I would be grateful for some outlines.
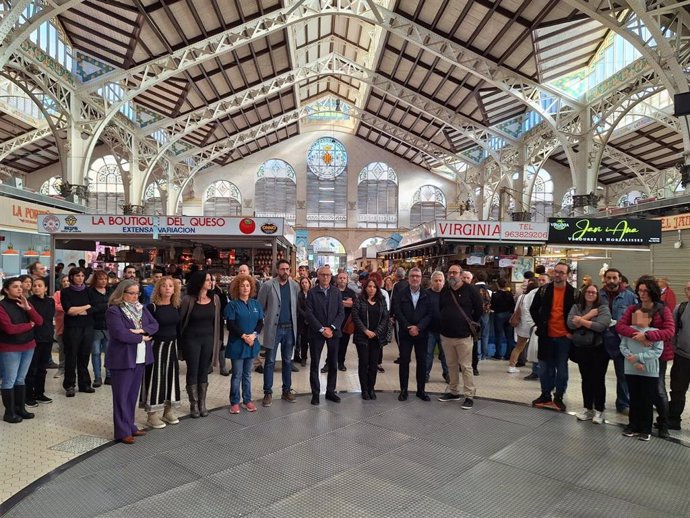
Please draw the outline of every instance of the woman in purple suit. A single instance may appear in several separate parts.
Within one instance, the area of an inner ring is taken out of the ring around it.
[[[106,357],[106,365],[111,377],[112,386],[114,433],[115,439],[127,444],[133,444],[136,436],[146,435],[144,431],[139,431],[134,420],[136,406],[146,364],[153,363],[151,336],[158,331],[159,325],[147,309],[138,302],[140,288],[137,280],[122,280],[109,299],[110,306],[106,313],[106,322],[110,337]]]

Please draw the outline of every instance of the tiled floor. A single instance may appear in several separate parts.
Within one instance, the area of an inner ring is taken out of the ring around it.
[[[79,394],[73,399],[65,399],[60,379],[52,379],[53,371],[49,371],[47,394],[55,399],[54,403],[33,409],[37,418],[15,425],[0,422],[0,501],[3,501],[37,479],[83,453],[112,439],[111,395],[109,387],[98,388],[95,394]],[[488,360],[480,363],[480,375],[476,380],[477,396],[527,404],[539,394],[538,383],[521,379],[528,373],[524,368],[520,375],[510,375],[505,372],[507,362]],[[397,356],[397,348],[393,345],[386,347],[384,365],[387,373],[379,375],[376,390],[393,391],[398,390],[398,370],[393,361]],[[338,372],[338,391],[359,391],[356,350],[351,345],[347,358],[348,372]],[[229,378],[212,374],[209,385],[208,404],[210,408],[228,405]],[[565,400],[569,412],[576,412],[581,406],[580,378],[576,366],[571,365],[570,385]],[[446,386],[441,377],[440,365],[436,360],[427,391],[432,392],[445,392]],[[293,375],[294,389],[299,393],[309,393],[308,366]],[[253,392],[255,401],[260,401],[264,376],[254,373],[253,378]],[[606,383],[609,388],[608,407],[613,406],[615,384],[612,367]],[[672,436],[690,446],[690,432],[672,432]],[[613,412],[607,413],[607,420],[614,423],[624,423],[626,418]],[[278,370],[274,382],[274,391],[280,393],[280,375]],[[259,408],[259,412],[278,412],[278,404],[270,409]],[[143,425],[147,415],[142,411],[138,411],[139,422]],[[184,401],[180,411],[185,414],[189,407]],[[682,422],[687,425],[689,415],[687,409]],[[325,387],[325,375],[322,375],[322,387]],[[431,405],[442,405],[434,401]]]

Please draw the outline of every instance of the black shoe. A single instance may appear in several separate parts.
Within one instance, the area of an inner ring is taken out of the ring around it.
[[[530,374],[524,377],[523,379],[526,380],[537,380],[539,379],[538,375],[534,373],[530,373]]]
[[[516,367],[524,367],[526,365],[525,362],[521,361],[519,361],[516,363]]]
[[[622,435],[626,436],[627,437],[633,437],[639,434],[633,431],[632,427],[629,425],[623,429]]]
[[[225,376],[230,376],[231,372],[227,369],[221,369],[220,371],[220,375]]]
[[[417,392],[416,394],[416,398],[417,397],[423,401],[427,402],[431,400],[430,399],[429,395],[425,392]]]
[[[66,396],[67,397],[74,397],[75,395],[75,389],[74,387],[70,387],[65,390]]]
[[[294,372],[299,372],[299,368],[296,366],[294,362],[292,363],[291,364],[291,371]]]
[[[475,376],[479,376],[480,374],[478,370],[479,369],[474,368],[473,371],[473,375]]]
[[[461,407],[463,409],[472,409],[473,407],[473,400],[470,398],[466,398],[462,404]]]
[[[50,398],[44,395],[40,395],[35,398],[38,403],[41,404],[49,404],[53,402],[54,401]]]
[[[460,395],[453,394],[448,392],[444,394],[438,398],[438,401],[445,402],[451,402],[458,401],[458,403],[461,399]]]
[[[98,388],[102,386],[102,382],[101,378],[96,378],[94,381],[92,386],[95,388]]]
[[[545,394],[547,395],[542,394],[540,397],[532,401],[532,406],[535,407],[541,408],[548,404],[550,404],[552,400],[550,394]]]
[[[106,377],[103,384],[106,385],[111,385],[111,380],[110,376],[106,376]]]
[[[331,401],[335,403],[339,403],[341,402],[341,398],[334,392],[326,392],[325,397],[325,399]]]
[[[27,399],[25,402],[25,406],[27,407],[34,408],[38,407],[38,402],[34,399]]]
[[[668,428],[671,430],[681,430],[680,420],[676,421],[672,420],[669,420],[669,423]]]
[[[361,398],[364,400],[369,400],[371,399],[369,394],[368,391],[363,391],[361,394]]]
[[[559,411],[564,412],[566,411],[566,406],[563,401],[562,397],[556,396],[553,401],[554,405],[558,408]]]
[[[382,365],[378,365],[377,367],[377,371],[380,373],[385,373],[385,370]]]
[[[369,396],[371,400],[376,400],[377,398],[375,391],[376,390],[370,390],[369,392]]]
[[[496,360],[502,360],[503,358],[499,356],[495,355],[491,357],[491,359]]]
[[[393,363],[395,364],[399,364],[400,362],[400,358],[398,357]]]
[[[345,365],[343,364],[339,364],[338,366],[338,370],[342,372],[348,371]]]
[[[262,374],[264,373],[264,368],[261,364],[254,369],[255,371],[256,372]]]
[[[95,393],[95,389],[93,388],[89,385],[79,389],[79,392],[88,393]]]
[[[313,394],[311,400],[311,405],[315,405],[315,406],[320,404],[319,397],[319,395],[317,394]]]
[[[450,380],[449,375],[450,374],[447,373],[443,374],[443,378],[446,383],[450,383]]]
[[[325,366],[321,368],[320,372],[322,373],[326,373],[328,372],[328,368],[327,365],[323,365]]]
[[[659,428],[658,433],[658,437],[661,438],[665,439],[670,437],[669,429],[666,425],[661,425]]]
[[[408,398],[408,391],[406,390],[402,391],[401,391],[398,397],[398,401],[406,401]]]

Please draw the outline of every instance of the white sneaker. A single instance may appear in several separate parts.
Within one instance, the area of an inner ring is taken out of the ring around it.
[[[583,421],[592,420],[595,415],[595,411],[594,410],[590,410],[585,408],[582,412],[576,414],[576,418],[581,421]]]
[[[520,371],[517,367],[509,366],[507,370],[507,372],[513,374],[520,373]]]
[[[604,412],[595,411],[592,421],[595,424],[603,424],[604,420]]]

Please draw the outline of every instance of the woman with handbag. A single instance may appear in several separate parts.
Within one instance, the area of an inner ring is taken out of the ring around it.
[[[516,309],[515,304],[515,300],[512,294],[508,289],[508,281],[504,278],[499,278],[497,282],[498,289],[493,292],[491,299],[491,309],[494,313],[494,330],[495,352],[494,359],[500,360],[509,358],[515,345],[514,336],[514,330],[510,320]],[[502,338],[505,337],[506,345],[504,350],[502,347]]]
[[[375,280],[369,279],[360,295],[356,297],[351,315],[355,326],[353,340],[357,349],[359,361],[358,372],[361,389],[361,397],[365,400],[376,400],[375,386],[379,353],[388,336],[389,314],[386,303],[382,295],[381,290]]]
[[[535,279],[530,279],[527,284],[524,292],[519,298],[515,310],[511,319],[511,325],[515,326],[515,331],[518,337],[516,345],[510,354],[509,365],[507,372],[513,374],[521,371],[516,367],[520,357],[526,346],[530,336],[532,328],[535,325],[530,313],[529,309],[534,298],[538,284]]]
[[[611,324],[611,315],[608,304],[600,304],[599,291],[598,286],[591,284],[581,291],[576,302],[571,308],[567,322],[572,334],[571,360],[578,364],[582,380],[581,386],[584,405],[584,410],[576,415],[577,419],[582,421],[591,420],[596,424],[602,424],[604,420],[604,410],[606,397],[605,376],[609,359],[609,355],[604,347],[603,334]]]

